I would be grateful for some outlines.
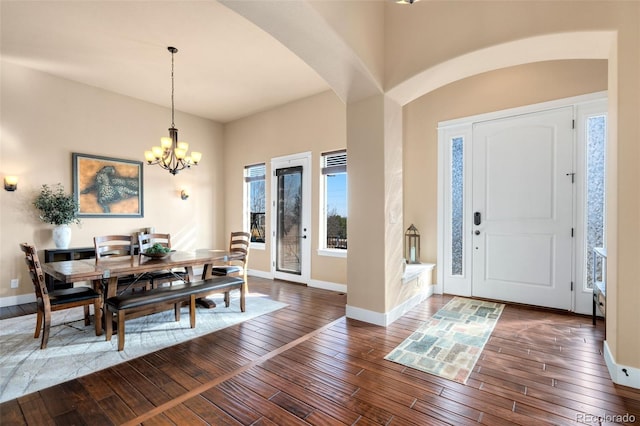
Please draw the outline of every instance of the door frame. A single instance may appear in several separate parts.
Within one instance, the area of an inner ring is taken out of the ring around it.
[[[471,246],[468,242],[471,237],[467,223],[463,224],[463,246],[465,273],[460,278],[452,280],[452,275],[448,273],[449,257],[447,252],[449,207],[448,190],[450,184],[449,173],[450,152],[448,142],[452,136],[461,135],[465,136],[464,149],[464,217],[468,218],[471,205],[471,163],[473,148],[472,128],[474,123],[499,119],[569,106],[574,107],[574,119],[577,120],[576,129],[580,128],[580,120],[585,116],[579,112],[590,105],[604,102],[606,112],[607,91],[594,93],[556,100],[446,121],[438,122],[438,157],[437,216],[437,264],[442,266],[437,268],[437,279],[435,292],[468,296],[472,295],[471,266]],[[592,291],[585,288],[584,277],[584,261],[580,255],[585,252],[584,224],[584,184],[585,166],[584,157],[581,153],[582,147],[575,142],[574,159],[576,178],[574,192],[574,220],[575,234],[573,251],[576,255],[573,262],[574,291],[571,310],[581,313],[590,314]],[[577,130],[574,134],[574,140],[579,136]],[[584,309],[588,306],[588,312]]]
[[[309,284],[311,273],[311,238],[312,234],[311,230],[312,168],[312,153],[309,151],[300,153],[271,158],[271,202],[272,212],[270,220],[271,224],[271,254],[270,258],[271,268],[271,274],[274,279],[280,279],[305,284]],[[303,228],[307,229],[307,238],[301,240],[301,271],[300,275],[286,273],[277,271],[276,265],[277,247],[277,198],[278,194],[276,170],[296,166],[302,166],[302,216],[301,221]]]

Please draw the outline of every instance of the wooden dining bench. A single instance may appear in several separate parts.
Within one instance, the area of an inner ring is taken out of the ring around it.
[[[118,351],[123,351],[125,342],[125,320],[174,308],[176,322],[180,320],[180,308],[183,302],[189,303],[190,325],[193,329],[196,324],[196,299],[221,291],[225,292],[225,305],[229,307],[229,299],[228,292],[235,289],[240,289],[241,311],[245,311],[244,307],[245,291],[244,280],[240,277],[221,276],[199,281],[182,283],[131,294],[125,294],[108,298],[104,303],[106,340],[110,342],[113,332],[113,315],[115,314],[117,319]]]

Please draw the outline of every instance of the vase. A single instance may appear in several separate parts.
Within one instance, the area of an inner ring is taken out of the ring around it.
[[[53,238],[56,248],[61,249],[66,249],[69,247],[71,236],[71,228],[67,225],[57,225],[53,230]]]

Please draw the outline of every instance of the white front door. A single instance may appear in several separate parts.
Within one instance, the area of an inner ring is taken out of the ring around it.
[[[471,229],[472,233],[472,295],[480,297],[570,310],[572,306],[573,234],[573,109],[568,107],[473,124],[472,185]]]
[[[310,255],[311,227],[310,199],[311,193],[310,152],[290,156],[274,158],[271,163],[272,177],[272,242],[272,271],[274,278],[307,284],[310,279]]]

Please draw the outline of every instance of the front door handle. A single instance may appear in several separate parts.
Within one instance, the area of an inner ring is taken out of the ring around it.
[[[474,215],[474,225],[478,226],[479,225],[481,224],[481,213],[479,212],[475,212]]]

